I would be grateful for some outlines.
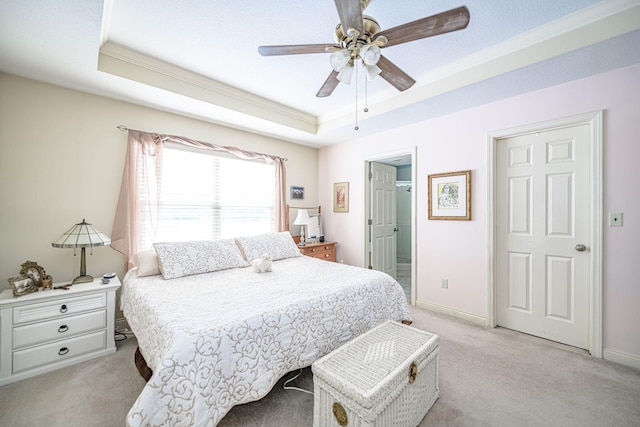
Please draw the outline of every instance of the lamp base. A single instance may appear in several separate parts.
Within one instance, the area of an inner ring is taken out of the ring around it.
[[[88,275],[80,275],[73,279],[71,285],[85,283],[93,282],[94,280],[94,278],[92,276]]]

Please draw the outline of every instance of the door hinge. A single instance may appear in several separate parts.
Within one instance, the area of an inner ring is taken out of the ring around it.
[[[370,181],[371,181],[373,177],[373,173],[371,172],[369,172],[368,177]]]
[[[371,264],[370,266],[369,264],[368,269],[372,270],[373,269]]]
[[[368,221],[367,221],[369,226],[373,225],[373,221],[372,219],[368,219]]]

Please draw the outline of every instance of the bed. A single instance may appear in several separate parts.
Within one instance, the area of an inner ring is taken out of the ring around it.
[[[156,263],[139,258],[137,265],[125,275],[121,292],[121,309],[138,341],[139,351],[153,373],[127,416],[127,426],[215,426],[234,405],[255,401],[265,396],[286,372],[312,365],[315,360],[386,320],[410,320],[410,312],[401,285],[385,273],[301,256],[288,231],[221,241],[156,244]],[[257,258],[265,252],[272,253],[272,272],[256,273],[248,261]]]

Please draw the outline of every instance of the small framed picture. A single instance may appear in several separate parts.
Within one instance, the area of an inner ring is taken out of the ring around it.
[[[349,182],[341,182],[339,183],[334,183],[333,198],[333,212],[349,212]]]
[[[291,186],[290,189],[290,199],[293,200],[303,200],[304,198],[304,187],[295,186]]]
[[[32,278],[34,285],[39,288],[43,286],[43,281],[47,276],[44,268],[39,265],[35,262],[31,261],[27,261],[21,265],[20,276],[24,276]]]
[[[32,278],[27,276],[20,276],[16,277],[10,278],[8,280],[11,285],[13,289],[13,295],[16,297],[28,294],[34,292],[38,291],[39,288],[35,284]]]
[[[471,170],[437,174],[428,175],[428,220],[471,220]]]

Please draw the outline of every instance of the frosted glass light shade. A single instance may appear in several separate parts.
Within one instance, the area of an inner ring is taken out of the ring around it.
[[[333,52],[330,56],[330,63],[335,72],[339,72],[347,65],[351,57],[350,53],[347,49],[343,49]]]
[[[376,45],[369,44],[364,46],[360,51],[360,55],[362,58],[364,64],[369,66],[376,65],[380,59],[381,53],[380,47]]]
[[[372,80],[380,74],[382,70],[376,65],[365,65],[366,72],[367,78],[368,80]]]
[[[338,74],[337,79],[341,82],[345,84],[350,85],[352,78],[352,77],[354,70],[354,66],[350,65],[346,65]]]

